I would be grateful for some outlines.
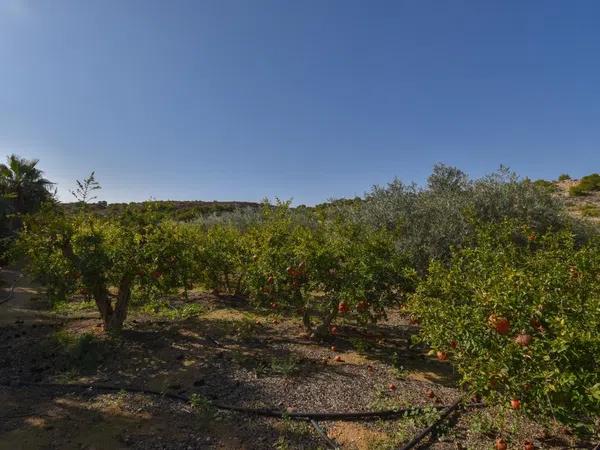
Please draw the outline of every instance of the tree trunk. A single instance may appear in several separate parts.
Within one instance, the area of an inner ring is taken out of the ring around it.
[[[113,314],[113,310],[108,290],[104,284],[100,284],[93,288],[93,296],[96,304],[101,316],[104,325],[104,329],[106,330]]]
[[[330,327],[331,323],[336,317],[338,312],[337,307],[337,303],[334,308],[332,308],[328,314],[324,317],[322,323],[320,324],[314,329],[313,333],[314,337],[323,338],[330,336]]]
[[[105,323],[105,330],[111,332],[119,332],[122,330],[123,324],[126,319],[128,310],[128,305],[130,300],[133,281],[133,276],[130,274],[126,274],[121,279],[114,311],[108,322]]]
[[[311,337],[321,339],[330,336],[330,330],[331,322],[334,320],[338,313],[337,303],[331,305],[331,309],[323,319],[321,324],[313,328],[311,321],[310,310],[310,303],[308,300],[305,304],[302,320],[303,320],[303,325],[306,331],[311,334]]]
[[[302,319],[304,328],[308,333],[312,333],[312,325],[311,321],[309,305],[307,303],[304,308]]]

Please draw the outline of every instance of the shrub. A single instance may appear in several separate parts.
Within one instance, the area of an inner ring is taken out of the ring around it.
[[[533,182],[535,186],[543,190],[545,190],[551,193],[556,192],[557,190],[557,186],[551,181],[546,180],[542,179],[539,179]]]
[[[421,339],[429,343],[435,351],[449,355],[462,377],[462,383],[472,391],[482,394],[490,402],[509,405],[512,399],[519,400],[526,413],[557,418],[567,424],[590,423],[600,412],[600,339],[596,331],[600,328],[600,241],[596,240],[578,248],[572,234],[566,231],[541,234],[529,226],[516,226],[514,222],[505,222],[499,225],[487,225],[479,229],[475,242],[476,246],[455,250],[448,268],[438,261],[431,263],[428,278],[424,280],[411,300],[410,307],[422,324]]]
[[[200,236],[199,241],[194,245],[199,245],[200,260],[202,269],[200,279],[207,288],[223,292],[238,294],[245,290],[245,276],[250,256],[244,237],[240,230],[231,225],[219,224],[210,228]]]
[[[175,222],[168,220],[153,224],[146,224],[139,228],[141,249],[138,273],[141,297],[143,301],[159,299],[183,289],[186,298],[189,289],[193,288],[193,281],[197,280],[202,267],[201,254],[198,243],[202,234],[198,228],[188,224]]]
[[[306,252],[306,267],[307,287],[309,292],[321,294],[307,298],[304,311],[304,322],[306,327],[318,335],[329,334],[329,325],[337,316],[350,317],[361,322],[374,322],[380,317],[385,316],[386,308],[399,304],[407,292],[413,291],[416,275],[407,256],[396,247],[394,233],[385,229],[378,229],[364,224],[348,221],[339,217],[335,219],[324,221],[314,233],[306,248],[312,247],[311,251]],[[309,315],[312,310],[318,310],[323,318],[322,324],[313,329]]]
[[[522,180],[505,168],[483,178],[471,180],[460,170],[442,165],[436,165],[426,187],[422,190],[413,184],[407,185],[396,179],[385,187],[374,187],[362,203],[345,209],[356,221],[390,229],[400,228],[397,244],[405,252],[411,255],[418,272],[424,274],[431,259],[448,260],[451,247],[460,247],[473,236],[473,219],[485,222],[497,222],[507,218],[517,219],[535,226],[539,229],[559,228],[570,222],[560,201],[554,198],[547,188],[526,179]]]
[[[558,181],[562,181],[571,180],[571,176],[565,173],[560,175],[559,174]]]
[[[569,190],[570,195],[575,196],[583,196],[595,191],[600,191],[600,174],[596,173],[582,177],[579,183],[571,187]]]
[[[587,204],[583,206],[580,209],[582,216],[587,217],[600,217],[600,207],[593,205]]]
[[[267,204],[263,206],[261,221],[249,228],[246,234],[247,243],[251,257],[246,269],[246,289],[249,295],[260,304],[270,304],[274,307],[281,304],[299,308],[303,307],[306,290],[304,273],[299,268],[306,257],[304,243],[311,241],[312,230],[307,226],[294,219],[288,203],[278,203],[274,208]]]

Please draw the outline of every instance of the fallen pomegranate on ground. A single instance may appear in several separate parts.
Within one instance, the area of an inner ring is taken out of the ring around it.
[[[497,438],[495,444],[495,449],[498,450],[507,450],[507,444],[505,440],[501,438]]]

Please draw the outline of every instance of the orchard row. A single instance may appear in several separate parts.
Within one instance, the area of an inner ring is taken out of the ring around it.
[[[209,226],[158,219],[151,211],[128,213],[108,219],[85,213],[70,216],[53,207],[28,218],[16,248],[24,254],[32,272],[46,284],[50,296],[61,301],[80,289],[94,299],[107,330],[118,331],[123,326],[130,302],[157,298],[198,287],[246,297],[255,304],[299,313],[307,332],[318,338],[331,333],[339,316],[363,323],[378,321],[390,307],[404,306],[421,326],[420,339],[430,345],[437,359],[454,363],[467,390],[492,402],[575,425],[592,426],[600,413],[600,337],[600,243],[594,239],[578,242],[567,226],[553,231],[535,230],[514,220],[475,225],[476,233],[453,251],[447,260],[432,260],[426,275],[416,269],[417,256],[398,245],[403,228],[378,227],[347,215],[315,211],[299,216],[285,204],[263,207],[259,220],[240,226],[224,223]]]

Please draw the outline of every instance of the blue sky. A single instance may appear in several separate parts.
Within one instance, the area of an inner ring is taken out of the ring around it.
[[[0,151],[39,159],[49,178],[57,182],[63,200],[75,181],[95,169],[103,188],[101,198],[114,202],[150,199],[256,200],[275,196],[309,204],[335,197],[360,195],[374,184],[384,183],[395,177],[423,182],[436,161],[456,165],[477,177],[505,163],[523,176],[553,178],[564,171],[578,177],[600,168],[600,1],[334,1],[230,0],[118,1],[0,0]]]

